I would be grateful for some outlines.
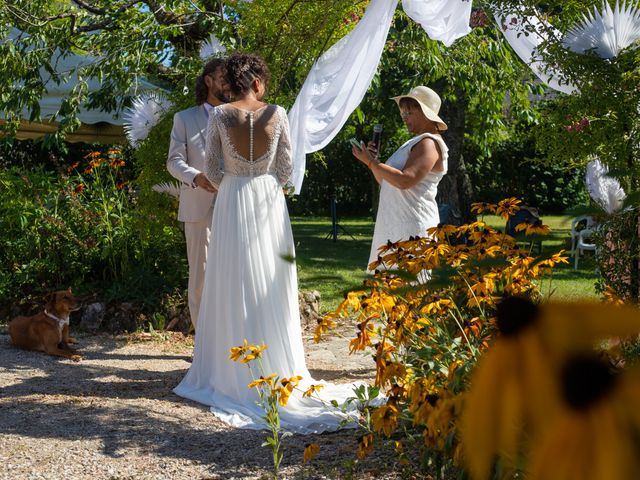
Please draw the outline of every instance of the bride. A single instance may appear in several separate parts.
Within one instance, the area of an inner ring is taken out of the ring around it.
[[[266,414],[255,402],[259,399],[256,389],[246,387],[253,379],[247,366],[229,360],[229,348],[241,345],[245,339],[252,344],[265,343],[268,347],[262,354],[262,363],[265,376],[274,373],[281,377],[302,376],[301,388],[316,383],[311,377],[305,363],[299,315],[296,264],[289,259],[294,258],[294,244],[283,189],[292,170],[288,120],[284,108],[262,102],[269,77],[269,69],[261,58],[247,54],[233,54],[226,62],[226,78],[235,97],[234,102],[217,107],[209,118],[206,155],[209,179],[219,190],[213,214],[204,289],[196,333],[193,362],[185,377],[174,390],[178,395],[210,406],[215,415],[233,426],[256,429],[264,428],[261,418]],[[337,429],[345,415],[338,415],[323,402],[294,393],[280,413],[281,426],[287,430],[306,433]],[[353,385],[323,385],[322,397],[341,403],[354,396]]]

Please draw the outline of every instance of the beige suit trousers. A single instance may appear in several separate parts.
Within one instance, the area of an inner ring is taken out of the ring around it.
[[[189,270],[188,293],[188,301],[192,325],[196,328],[204,284],[204,276],[207,259],[207,250],[209,242],[212,213],[212,208],[211,208],[203,221],[197,222],[184,222],[184,229],[186,241]]]

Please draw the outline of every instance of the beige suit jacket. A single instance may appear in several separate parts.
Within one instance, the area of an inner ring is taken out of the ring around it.
[[[204,106],[200,105],[178,112],[174,116],[168,157],[166,165],[170,174],[181,182],[181,187],[178,214],[178,220],[184,222],[196,222],[203,221],[215,199],[215,194],[200,188],[192,188],[193,180],[198,173],[206,172],[205,152],[208,117]]]

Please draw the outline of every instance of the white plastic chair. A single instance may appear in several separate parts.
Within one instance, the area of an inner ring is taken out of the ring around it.
[[[584,229],[592,229],[596,227],[597,223],[591,216],[587,215],[583,215],[573,218],[571,224],[571,250],[574,251],[576,247],[580,231]]]
[[[595,230],[595,226],[594,228],[586,228],[579,231],[576,243],[574,250],[574,269],[578,269],[578,264],[579,256],[585,252],[583,251],[595,251],[597,246],[593,243],[590,243],[590,238],[593,234]]]

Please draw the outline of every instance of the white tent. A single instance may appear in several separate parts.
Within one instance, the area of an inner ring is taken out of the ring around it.
[[[55,132],[58,127],[56,117],[65,98],[68,97],[74,87],[78,82],[78,77],[76,71],[79,67],[86,66],[96,61],[94,57],[57,53],[57,57],[52,59],[52,64],[56,72],[67,80],[59,84],[51,78],[50,74],[43,69],[39,70],[41,77],[45,82],[46,93],[40,101],[40,112],[41,120],[37,122],[28,121],[29,111],[23,111],[21,122],[17,135],[17,139],[29,139],[38,138],[46,134]],[[78,118],[83,123],[76,131],[67,135],[66,140],[72,142],[126,143],[123,127],[123,119],[121,115],[80,106]],[[141,79],[129,94],[136,95],[143,91],[157,90],[157,87]],[[14,28],[2,42],[12,42],[27,34]],[[95,77],[87,80],[89,93],[100,89],[100,83]],[[0,122],[5,118],[4,113],[0,111]]]

